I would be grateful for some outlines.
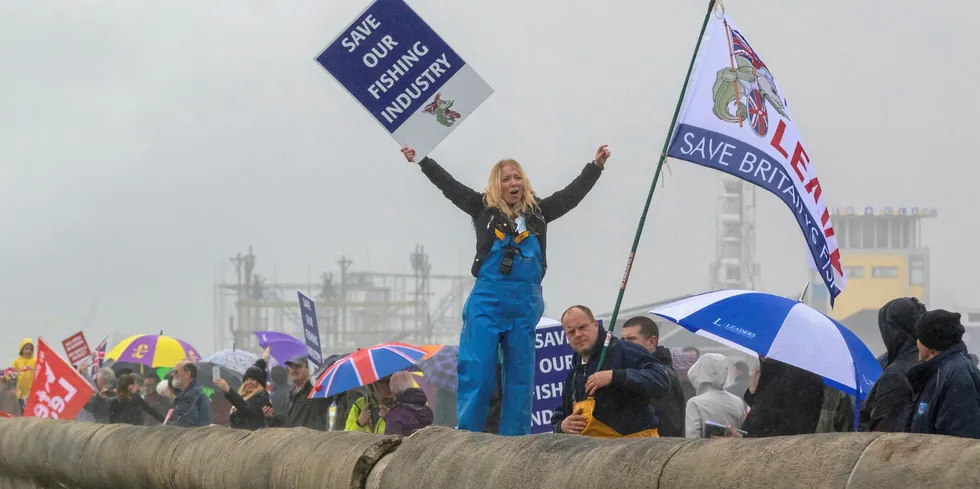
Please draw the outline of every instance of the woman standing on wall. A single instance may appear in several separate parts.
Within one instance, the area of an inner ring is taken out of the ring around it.
[[[499,434],[504,435],[522,435],[530,433],[535,364],[535,328],[543,313],[542,280],[547,268],[546,253],[547,224],[564,215],[579,204],[596,183],[610,154],[604,144],[596,152],[595,157],[567,187],[544,199],[536,196],[526,175],[516,160],[502,159],[491,169],[486,190],[481,194],[457,181],[431,158],[426,157],[419,162],[422,171],[449,200],[472,218],[476,234],[476,253],[471,272],[477,280],[464,308],[458,364],[457,412],[460,430],[483,432],[491,397],[496,384],[497,349],[500,345],[503,355],[503,397]],[[408,162],[414,162],[415,150],[403,147],[402,151]]]

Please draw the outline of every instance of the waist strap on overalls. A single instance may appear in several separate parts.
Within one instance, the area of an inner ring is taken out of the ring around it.
[[[573,372],[572,383],[573,390],[572,393],[573,398],[572,413],[581,415],[586,418],[586,427],[580,434],[586,436],[598,438],[628,438],[659,437],[659,433],[657,428],[645,430],[624,436],[606,424],[596,418],[594,413],[595,407],[595,398],[590,396],[581,401],[575,401],[576,392],[575,383],[576,372]],[[612,335],[608,332],[603,344],[603,351],[598,362],[596,372],[600,371],[610,344]]]

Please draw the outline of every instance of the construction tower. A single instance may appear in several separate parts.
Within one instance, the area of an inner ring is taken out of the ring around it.
[[[754,185],[732,176],[722,175],[719,180],[720,193],[717,200],[716,221],[716,257],[710,268],[710,283],[712,290],[730,289],[757,290],[760,286],[761,267],[755,261],[755,238],[756,190]]]

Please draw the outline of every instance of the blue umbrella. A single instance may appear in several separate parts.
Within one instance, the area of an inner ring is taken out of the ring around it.
[[[722,290],[694,296],[653,309],[650,313],[672,321],[695,333],[747,353],[762,355],[822,376],[825,384],[854,396],[860,401],[865,398],[882,371],[881,367],[873,354],[850,330],[831,318],[798,301],[766,293],[740,290]]]

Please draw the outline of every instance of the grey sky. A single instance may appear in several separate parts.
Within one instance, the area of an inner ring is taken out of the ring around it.
[[[259,257],[258,273],[281,280],[305,281],[308,271],[332,270],[343,253],[360,269],[409,271],[408,253],[420,242],[429,249],[435,272],[467,271],[474,237],[466,218],[399,156],[398,146],[312,58],[366,6],[364,1],[305,2],[219,1],[206,2],[0,1],[0,171],[2,176],[0,338],[12,356],[16,341],[30,331],[56,342],[80,328],[91,310],[97,312],[87,334],[92,344],[111,331],[153,333],[161,329],[211,352],[213,279],[233,279],[227,258],[253,244]],[[561,2],[409,0],[411,4],[488,82],[497,92],[432,154],[460,180],[482,190],[490,164],[505,156],[521,160],[539,193],[548,194],[572,179],[603,142],[614,152],[598,185],[580,207],[552,226],[545,290],[549,316],[578,301],[604,311],[612,308],[635,228],[707,2],[623,0],[605,11],[583,0]],[[932,306],[980,305],[980,266],[974,253],[980,234],[976,219],[975,118],[980,108],[980,37],[973,25],[980,11],[976,2],[728,1],[728,10],[770,67],[787,96],[830,205],[938,207],[940,217],[924,224],[925,242],[932,248]],[[714,249],[716,172],[672,160],[665,187],[657,190],[625,301],[633,304],[705,290]],[[786,294],[806,281],[806,250],[792,214],[774,196],[760,193],[758,245],[765,289]],[[400,191],[397,204],[381,203]]]

